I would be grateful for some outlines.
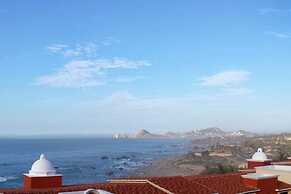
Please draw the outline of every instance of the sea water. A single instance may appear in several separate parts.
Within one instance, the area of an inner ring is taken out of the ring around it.
[[[0,139],[0,187],[2,188],[22,186],[22,181],[23,173],[27,173],[30,169],[33,162],[38,159],[40,154],[44,153],[47,157],[54,165],[57,171],[63,175],[64,184],[92,183],[97,181],[102,182],[108,179],[120,177],[124,177],[133,172],[137,169],[150,164],[154,160],[164,157],[177,154],[182,154],[188,152],[190,148],[189,141],[185,140],[163,139],[123,139],[101,138],[24,138],[13,139],[10,138],[6,139]]]

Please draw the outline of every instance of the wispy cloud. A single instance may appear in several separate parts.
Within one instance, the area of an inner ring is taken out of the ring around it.
[[[249,80],[250,74],[250,72],[241,70],[237,71],[226,71],[222,72],[212,75],[201,78],[201,80],[200,84],[203,86],[225,87],[231,87],[239,85],[244,82]]]
[[[241,86],[240,87],[236,87],[226,88],[223,89],[224,93],[228,95],[235,96],[248,95],[253,93],[253,90],[249,88]]]
[[[270,14],[275,15],[287,15],[291,14],[291,9],[284,9],[268,8],[261,8],[263,9],[259,9],[258,12],[261,15],[266,15]]]
[[[147,66],[151,65],[149,62],[140,60],[132,60],[121,58],[114,58],[112,59],[105,59],[83,60],[74,60],[66,64],[55,72],[51,74],[41,76],[36,79],[35,84],[38,85],[42,85],[56,87],[78,88],[83,87],[90,87],[102,85],[106,84],[108,81],[106,74],[108,71],[116,69],[122,70],[123,69],[136,69]]]
[[[53,45],[49,45],[47,48],[50,52],[54,53],[58,53],[63,51],[64,50],[69,47],[68,45],[64,44],[51,44]]]
[[[98,42],[94,41],[72,45],[66,44],[52,44],[46,47],[46,48],[50,53],[63,55],[65,57],[70,59],[70,61],[54,72],[50,74],[39,76],[34,83],[37,85],[56,87],[79,88],[82,87],[93,87],[107,84],[108,83],[127,83],[135,81],[143,78],[143,76],[137,76],[117,77],[117,78],[107,74],[110,70],[138,69],[142,67],[152,65],[148,62],[143,60],[132,60],[125,58],[118,58],[102,59],[97,57],[97,52],[100,48],[110,46],[116,44],[120,42],[119,40],[112,37],[108,37],[103,40]]]
[[[114,82],[119,83],[130,83],[135,81],[140,80],[145,78],[145,76],[143,76],[139,75],[139,76],[123,77],[119,77],[113,80]]]
[[[117,43],[121,43],[119,42],[121,41],[113,37],[108,37],[106,38],[102,41],[101,42],[102,45],[105,46],[110,46]]]
[[[127,91],[118,91],[114,92],[109,96],[105,98],[102,101],[101,99],[101,103],[106,104],[111,104],[120,105],[126,103],[132,102],[137,100],[138,98],[133,95]]]
[[[222,89],[225,93],[235,95],[249,94],[251,91],[250,89],[243,86],[244,83],[250,80],[250,75],[252,74],[248,71],[241,70],[238,70],[234,71],[225,71],[201,78],[200,81],[200,85],[206,87],[214,87]]]
[[[47,49],[52,53],[56,54],[60,54],[66,57],[95,57],[98,49],[99,47],[96,43],[92,42],[88,42],[88,43],[77,44],[73,46],[72,46],[65,44],[54,44],[47,46]]]
[[[291,34],[287,33],[282,33],[276,32],[270,31],[272,32],[265,32],[265,34],[273,36],[277,38],[286,39],[287,39],[291,38]]]
[[[98,42],[98,41],[85,42],[72,45],[66,44],[59,44],[61,43],[52,44],[46,47],[46,48],[50,53],[63,55],[65,57],[76,57],[89,58],[96,57],[97,55],[97,51],[102,47],[112,46],[114,44],[120,43],[120,41],[119,40],[112,37],[108,37],[103,40]]]

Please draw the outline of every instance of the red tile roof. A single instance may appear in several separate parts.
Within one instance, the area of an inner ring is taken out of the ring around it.
[[[164,188],[166,188],[170,191],[174,193],[185,194],[198,194],[196,193],[202,194],[206,194],[215,193],[214,190],[211,189],[206,186],[203,185],[195,182],[190,181],[183,177],[179,176],[175,177],[162,177],[150,178],[149,180],[154,183]]]
[[[111,192],[115,194],[147,194],[145,193],[152,194],[165,194],[165,193],[147,183],[124,183],[120,184],[112,183],[106,183],[102,184],[92,184],[72,185],[64,186],[60,188],[48,189],[38,189],[34,190],[26,191],[22,189],[8,189],[0,190],[0,193],[9,194],[57,194],[60,192],[81,191],[83,191],[89,189],[98,189],[105,190]]]
[[[229,194],[233,194],[246,192],[253,193],[257,191],[258,190],[257,188],[245,186],[242,182],[241,173],[235,173],[231,174],[216,175],[198,176],[192,176],[184,177],[188,180],[192,182],[199,183],[211,189],[217,193]]]
[[[89,184],[73,185],[64,186],[60,188],[25,191],[21,189],[0,189],[0,193],[9,194],[56,194],[59,192],[80,191],[85,190],[90,188],[106,190],[115,194],[163,194],[167,193],[184,194],[212,194],[216,193],[223,194],[234,194],[247,192],[252,193],[259,190],[257,188],[245,186],[242,182],[241,173],[231,173],[233,174],[215,175],[196,176],[192,176],[158,177],[150,177],[146,179],[141,179],[137,180],[133,179],[128,179],[114,180],[110,182],[106,183]],[[290,189],[290,185],[279,181],[279,185],[278,190]]]
[[[288,184],[280,181],[278,181],[278,189],[279,191],[289,189],[290,191],[291,185]]]

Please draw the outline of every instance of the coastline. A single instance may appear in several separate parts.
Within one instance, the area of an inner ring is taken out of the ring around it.
[[[191,147],[192,148],[183,153],[165,156],[153,161],[153,162],[146,166],[141,167],[136,170],[128,176],[135,177],[146,177],[177,176],[184,176],[206,174],[221,174],[229,172],[237,172],[239,167],[244,165],[244,162],[247,157],[241,150],[236,147],[226,145],[222,146],[221,150],[209,151],[209,146],[207,145],[212,145],[211,139],[200,139],[196,140],[189,141]]]
[[[134,171],[127,176],[130,177],[152,177],[175,176],[181,176],[198,175],[203,173],[206,171],[206,167],[197,159],[193,157],[193,152],[198,151],[205,150],[207,147],[203,146],[198,141],[198,144],[192,140],[185,139],[184,146],[185,152],[181,153],[176,153],[171,155],[163,156],[153,161],[149,164],[145,166],[142,166]]]
[[[183,176],[196,175],[200,174],[205,171],[205,167],[203,165],[191,164],[181,164],[180,162],[185,158],[186,154],[182,154],[184,155],[178,155],[165,157],[158,160],[153,161],[150,165],[142,167],[136,170],[131,174],[130,173],[129,177],[152,177],[171,176]]]

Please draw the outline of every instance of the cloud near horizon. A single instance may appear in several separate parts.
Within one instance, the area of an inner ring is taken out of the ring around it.
[[[200,85],[204,87],[214,87],[222,89],[226,94],[233,95],[242,95],[249,94],[253,91],[252,90],[242,85],[251,79],[250,78],[251,73],[248,71],[241,70],[237,70],[235,71],[225,71],[221,72],[208,76],[204,77],[200,79]]]
[[[236,70],[238,71],[225,71],[201,78],[201,82],[199,83],[203,86],[220,87],[231,87],[239,85],[249,80],[250,78],[250,74],[252,74],[248,71],[240,70]]]

